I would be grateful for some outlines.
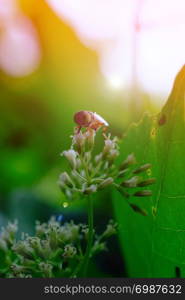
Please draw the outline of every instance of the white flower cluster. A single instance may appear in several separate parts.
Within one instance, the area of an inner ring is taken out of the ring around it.
[[[58,183],[62,191],[69,200],[75,199],[80,196],[80,197],[89,195],[112,185],[127,199],[131,196],[140,197],[151,196],[151,191],[147,189],[142,189],[143,187],[151,185],[155,182],[155,178],[150,178],[146,177],[146,171],[151,168],[151,164],[145,164],[135,169],[134,168],[136,161],[135,157],[133,153],[129,154],[123,162],[118,166],[116,162],[117,157],[120,156],[117,137],[111,138],[110,134],[107,135],[103,134],[104,145],[101,152],[95,155],[94,154],[96,131],[90,128],[86,128],[85,130],[76,130],[72,138],[72,144],[70,149],[61,153],[68,161],[70,168],[69,172],[64,172],[60,174]],[[144,213],[134,204],[128,202],[131,208],[135,211]],[[139,174],[143,173],[144,177]]]
[[[62,154],[67,160],[69,164],[70,168],[70,172],[68,174],[66,171],[60,174],[58,183],[62,191],[68,199],[73,199],[80,195],[87,195],[91,194],[103,189],[113,184],[115,175],[115,170],[116,168],[114,164],[115,159],[117,158],[119,154],[117,138],[111,138],[110,133],[108,136],[104,135],[104,145],[102,151],[98,154],[94,156],[93,151],[95,142],[96,130],[89,129],[84,132],[80,131],[75,133],[72,139],[72,144],[71,149],[63,152]]]
[[[6,228],[2,228],[0,235],[0,252],[4,262],[0,265],[0,277],[17,277],[21,278],[38,277],[44,277],[48,278],[55,277],[74,277],[74,266],[80,265],[83,259],[88,237],[88,226],[83,224],[74,224],[73,221],[62,224],[53,217],[46,223],[36,222],[35,235],[30,237],[28,234],[22,234],[22,238],[19,240],[16,239],[16,233],[18,229],[17,222],[8,224]],[[106,249],[106,239],[115,234],[117,225],[110,221],[110,222],[104,232],[99,235],[95,233],[93,240],[92,247],[90,255],[93,256],[98,252]]]

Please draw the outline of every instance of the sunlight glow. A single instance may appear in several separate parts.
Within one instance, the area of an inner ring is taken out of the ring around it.
[[[185,0],[179,0],[97,0],[46,0],[49,4],[59,16],[73,27],[81,41],[87,46],[96,50],[99,55],[101,71],[110,83],[111,82],[116,86],[120,85],[121,80],[110,79],[114,73],[115,78],[123,78],[124,85],[133,87],[133,81],[150,93],[169,93],[174,77],[185,61],[185,41],[184,37],[185,27]]]
[[[123,88],[124,84],[122,78],[117,76],[113,76],[109,78],[107,78],[107,79],[110,86],[111,87],[114,89],[119,89]]]

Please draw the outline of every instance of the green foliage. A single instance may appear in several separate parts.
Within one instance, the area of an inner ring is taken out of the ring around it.
[[[131,197],[128,199],[146,211],[148,215],[144,216],[135,213],[128,207],[123,199],[116,191],[113,196],[117,220],[120,225],[120,239],[129,277],[172,277],[179,276],[179,268],[182,278],[185,274],[185,188],[185,113],[184,109],[185,101],[185,67],[183,67],[177,77],[171,94],[161,113],[154,117],[145,115],[142,121],[137,125],[132,125],[122,143],[120,150],[122,156],[128,155],[133,150],[138,161],[143,163],[150,162],[153,167],[146,172],[144,180],[151,176],[157,179],[156,184],[152,186],[152,196],[149,198],[140,198]],[[138,189],[133,187],[133,192]]]
[[[76,225],[72,222],[61,225],[53,218],[47,223],[40,224],[38,221],[35,228],[35,236],[30,236],[27,234],[22,234],[22,239],[17,241],[16,238],[18,227],[17,223],[9,223],[6,228],[2,228],[0,239],[0,277],[7,277],[11,278],[16,277],[22,278],[37,277],[75,277],[81,263],[84,259],[84,254],[88,238],[88,226],[81,224]],[[116,232],[116,224],[110,221],[105,230],[101,235],[95,235],[90,254],[91,257],[102,251],[106,251],[106,239],[115,234]]]

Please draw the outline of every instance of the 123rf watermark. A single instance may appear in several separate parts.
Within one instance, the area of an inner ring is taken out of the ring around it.
[[[73,295],[71,296],[78,295],[89,295],[87,294],[96,295],[114,294],[116,295],[123,294],[121,295],[128,294],[134,295],[145,294],[162,294],[160,295],[169,294],[173,294],[175,295],[182,294],[182,286],[179,284],[173,285],[175,284],[168,284],[170,285],[162,284],[136,284],[125,286],[110,286],[86,285],[77,284],[79,285],[71,285],[67,284],[65,285],[54,285],[44,286],[44,294],[48,294]]]

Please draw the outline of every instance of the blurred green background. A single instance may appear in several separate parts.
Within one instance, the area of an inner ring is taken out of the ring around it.
[[[130,90],[111,90],[105,85],[104,78],[99,67],[97,54],[82,44],[72,29],[59,19],[44,1],[31,1],[21,0],[20,5],[22,13],[31,20],[38,34],[41,54],[41,62],[35,71],[28,75],[19,77],[11,76],[3,70],[0,71],[0,209],[0,226],[10,220],[18,219],[21,230],[32,233],[34,226],[35,220],[45,221],[52,215],[58,215],[62,214],[65,220],[73,219],[77,222],[86,222],[85,202],[79,201],[65,208],[63,206],[64,198],[57,185],[58,176],[65,166],[60,154],[64,149],[68,149],[71,141],[70,136],[74,130],[73,115],[76,111],[85,109],[95,111],[108,121],[110,125],[110,130],[114,135],[123,136],[129,124],[139,120],[144,111],[148,111],[152,113],[159,111],[160,106],[156,100],[151,102],[151,98],[139,89],[139,96],[142,100],[139,109],[135,109],[133,96],[138,94]],[[119,244],[115,236],[109,244],[110,251],[97,258],[96,264],[91,264],[95,276],[121,276],[126,275],[124,268],[124,262],[119,250]],[[109,195],[109,191],[99,194],[96,204],[95,213],[95,222],[97,230],[101,230],[110,218],[114,218],[112,206]]]

